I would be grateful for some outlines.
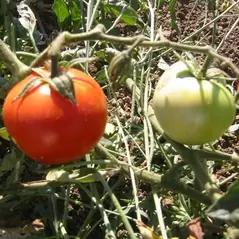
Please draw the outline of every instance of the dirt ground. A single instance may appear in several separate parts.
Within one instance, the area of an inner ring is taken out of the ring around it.
[[[168,5],[164,5],[162,9],[157,12],[157,22],[158,26],[162,26],[165,36],[169,39],[173,41],[181,41],[193,34],[195,35],[188,40],[192,41],[196,44],[212,44],[213,24],[210,24],[205,30],[197,31],[210,22],[211,22],[214,17],[211,11],[207,10],[207,6],[206,1],[181,0],[177,2],[176,13],[176,17],[180,32],[179,33],[175,30],[171,28],[170,14],[168,10]],[[239,24],[236,25],[233,30],[231,30],[233,25],[236,21],[238,17],[239,11],[238,5],[237,8],[230,11],[217,22],[215,40],[215,46],[221,45],[222,46],[218,49],[218,53],[231,58],[234,63],[239,67],[239,41],[238,37],[239,31]],[[218,16],[224,10],[225,10],[222,4],[218,11]],[[197,35],[193,33],[198,32]],[[223,39],[223,45],[221,43]]]

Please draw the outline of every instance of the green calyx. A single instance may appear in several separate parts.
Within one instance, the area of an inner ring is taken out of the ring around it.
[[[15,101],[20,98],[23,98],[31,89],[35,87],[37,82],[44,82],[48,84],[57,92],[62,96],[68,100],[73,104],[76,104],[76,99],[73,81],[70,76],[66,73],[59,73],[59,75],[55,77],[51,78],[50,74],[46,71],[38,68],[32,70],[35,71],[39,76],[34,77],[33,79],[28,82],[22,91],[14,100]]]
[[[132,61],[133,61],[131,57],[128,53],[128,51],[123,51],[123,52],[118,54],[114,56],[109,65],[108,70],[108,74],[113,86],[114,87],[121,82],[123,82],[126,77],[131,73],[132,69]]]
[[[128,77],[129,77],[132,72],[134,63],[134,60],[132,56],[135,49],[144,39],[144,36],[139,36],[130,47],[126,50],[122,52],[115,55],[111,61],[108,67],[108,73],[110,80],[112,83],[113,88],[123,82]]]
[[[76,104],[76,99],[74,87],[73,81],[70,76],[66,73],[64,73],[59,76],[52,79],[51,78],[50,84],[52,88],[53,88],[61,95],[65,98],[69,100],[72,104]]]

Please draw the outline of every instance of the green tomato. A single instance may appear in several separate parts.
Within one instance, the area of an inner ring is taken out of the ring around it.
[[[168,68],[162,75],[157,85],[153,98],[153,108],[157,119],[161,127],[170,138],[180,143],[190,145],[199,145],[211,142],[217,139],[224,134],[233,121],[236,112],[236,108],[233,97],[229,91],[221,84],[215,81],[199,80],[194,77],[183,62],[177,62]]]

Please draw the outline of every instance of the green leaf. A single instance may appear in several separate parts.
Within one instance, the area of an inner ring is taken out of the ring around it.
[[[10,185],[16,182],[16,171],[14,170],[12,170],[11,173],[7,178],[5,182],[6,182],[6,185]],[[25,167],[22,163],[19,168],[18,170],[17,168],[17,173],[20,177],[21,175],[24,171],[25,169]]]
[[[100,84],[104,84],[106,81],[105,69],[103,68],[96,73],[97,82]]]
[[[111,146],[113,143],[113,142],[109,140],[104,137],[103,136],[100,140],[100,143],[103,145]]]
[[[4,156],[2,164],[0,168],[1,171],[8,171],[13,169],[16,165],[19,160],[19,158],[17,156],[15,151],[14,150],[10,153],[9,153]]]
[[[233,183],[225,194],[210,207],[207,211],[207,215],[212,218],[217,219],[228,222],[229,221],[232,223],[239,225],[239,180],[237,180],[237,181]]]
[[[113,170],[109,168],[100,170],[99,168],[82,168],[70,175],[71,178],[74,174],[74,178],[73,180],[78,183],[89,183],[96,182],[100,180],[99,177],[99,173],[104,177],[106,178],[107,177],[111,174],[111,170]]]
[[[176,4],[177,0],[171,0],[169,5],[169,9],[171,17],[171,24],[172,28],[176,30],[178,34],[179,32],[180,34],[180,30],[179,27],[177,23],[176,14]]]
[[[81,21],[81,12],[79,8],[79,5],[78,5],[76,0],[73,0],[69,2],[69,9],[71,13],[71,20],[75,22]]]
[[[110,4],[106,4],[102,7],[104,7],[104,11],[107,13],[112,14],[116,17],[119,17],[121,14],[121,20],[128,25],[136,25],[137,15],[136,11],[132,8],[129,6],[125,6],[127,5],[122,6]]]
[[[164,4],[165,2],[165,0],[158,0],[158,5],[160,6]]]
[[[56,170],[53,170],[49,171],[46,177],[46,180],[53,181],[59,181],[57,182],[64,181],[68,181],[69,179],[69,173],[62,169],[60,170],[54,169]]]
[[[82,183],[90,183],[94,182],[99,181],[97,171],[95,168],[84,168],[80,169],[77,173],[79,175],[76,179],[75,177],[75,181]]]
[[[1,137],[6,140],[10,141],[9,135],[7,131],[6,127],[2,127],[1,129],[0,127],[0,137]]]
[[[52,8],[57,17],[58,21],[60,24],[64,22],[70,15],[68,8],[65,2],[63,1],[65,0],[54,0],[54,3]]]

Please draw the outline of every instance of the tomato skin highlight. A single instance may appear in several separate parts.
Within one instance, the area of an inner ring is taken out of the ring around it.
[[[180,74],[183,76],[179,78],[180,72],[180,64],[176,64],[170,67],[169,71],[162,75],[160,80],[156,88],[153,99],[153,108],[157,119],[164,132],[171,138],[179,143],[191,145],[199,145],[212,142],[222,136],[231,124],[235,116],[236,109],[233,97],[229,91],[220,83],[204,80],[198,80],[189,74]],[[185,71],[184,66],[181,71]]]
[[[3,117],[4,123],[11,137],[23,152],[33,159],[45,164],[60,164],[67,163],[80,158],[90,151],[97,143],[103,135],[107,120],[107,105],[106,98],[103,91],[97,82],[90,76],[76,69],[71,68],[66,71],[72,78],[75,90],[77,104],[75,105],[63,97],[46,83],[40,81],[23,97],[13,101],[20,93],[29,81],[39,75],[32,73],[23,80],[16,84],[10,91],[5,100],[3,107]]]

